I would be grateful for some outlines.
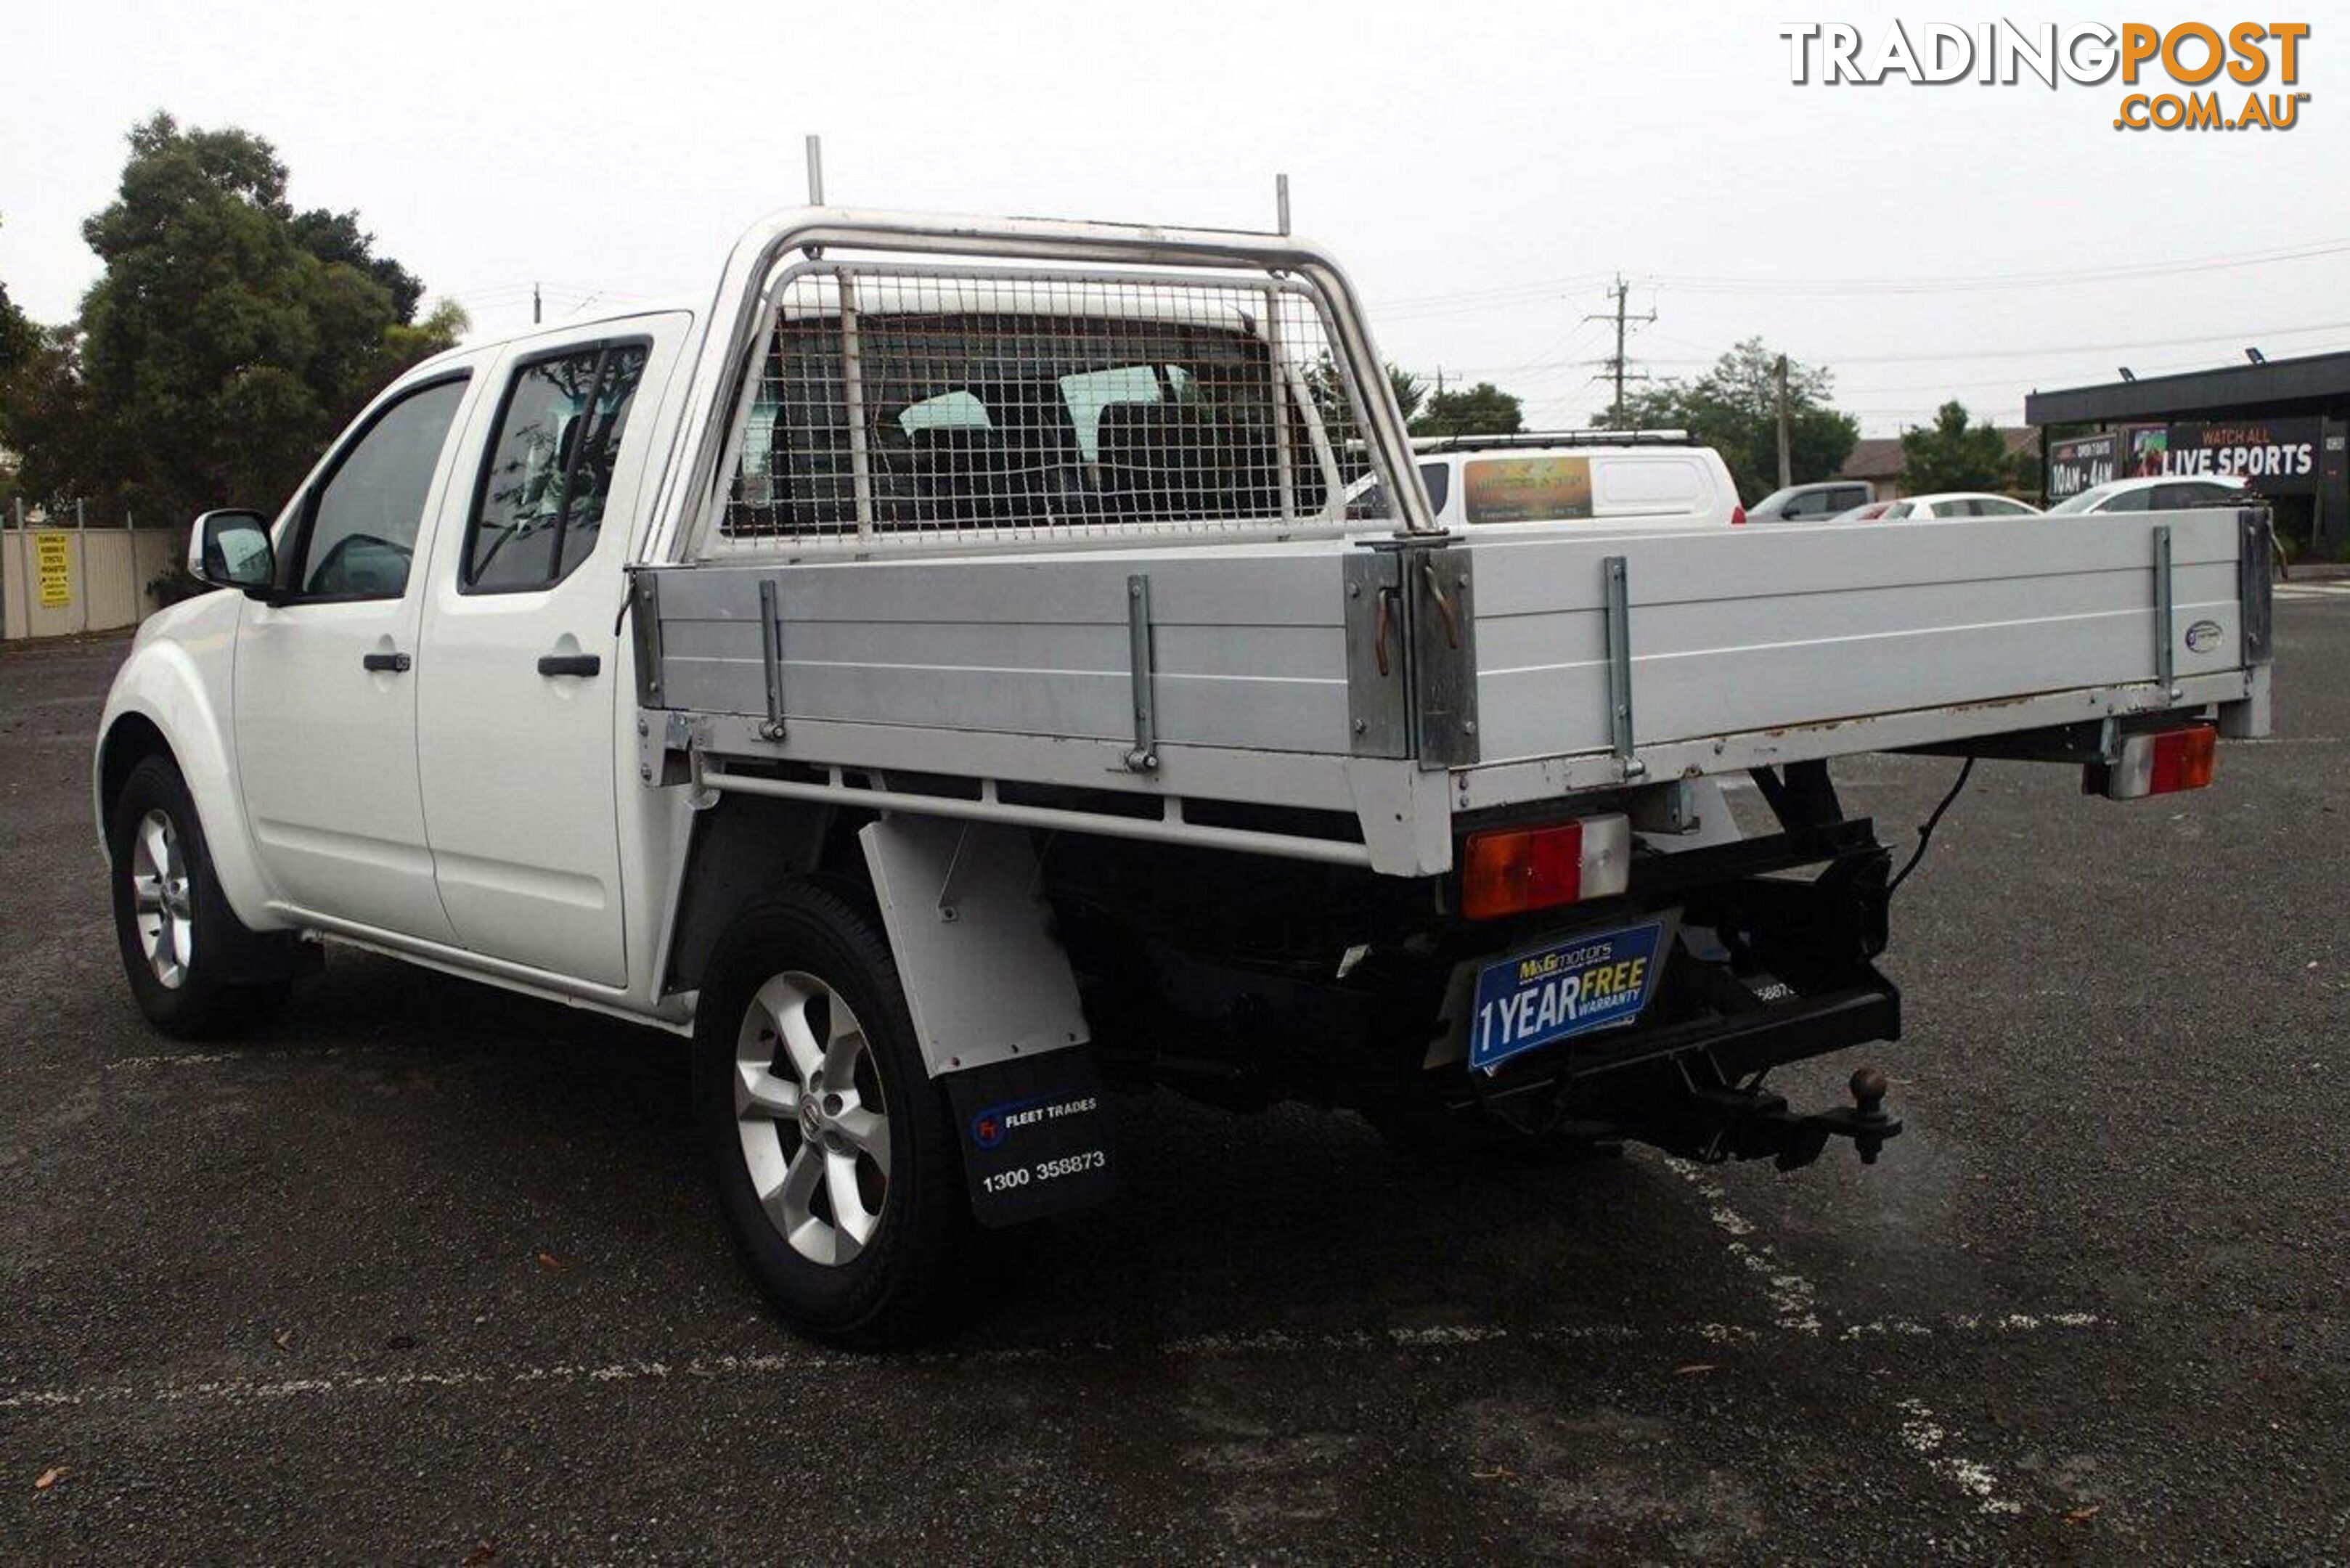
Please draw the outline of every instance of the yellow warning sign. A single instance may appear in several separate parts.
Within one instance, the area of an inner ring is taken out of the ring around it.
[[[64,607],[73,603],[73,584],[71,536],[64,532],[44,531],[33,535],[35,574],[37,580],[37,603],[44,607]]]

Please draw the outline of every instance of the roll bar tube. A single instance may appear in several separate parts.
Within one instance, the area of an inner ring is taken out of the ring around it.
[[[789,251],[834,248],[908,254],[1184,267],[1225,267],[1296,275],[1321,293],[1328,306],[1342,371],[1366,417],[1366,436],[1393,483],[1405,536],[1439,533],[1420,482],[1400,407],[1380,364],[1360,302],[1346,272],[1326,250],[1290,235],[1052,220],[931,214],[805,206],[771,214],[744,233],[731,253],[699,341],[682,414],[656,497],[653,529],[641,557],[650,562],[677,561],[691,545],[694,520],[714,494],[735,400],[729,391],[759,338],[764,279]]]

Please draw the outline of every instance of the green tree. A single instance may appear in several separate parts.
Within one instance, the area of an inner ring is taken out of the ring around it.
[[[18,465],[11,488],[30,501],[56,503],[87,493],[81,476],[99,470],[86,448],[92,423],[85,417],[86,393],[78,372],[78,329],[71,326],[35,331],[30,348],[0,376],[0,445],[12,449]]]
[[[1972,424],[1963,404],[1953,399],[1941,406],[1932,425],[1906,430],[1900,438],[1903,453],[1902,487],[1906,493],[1920,494],[1953,491],[2003,491],[2037,487],[2037,462],[2030,454],[2011,454],[2004,435],[1992,424]],[[2028,478],[2023,471],[2027,463],[2032,471]]]
[[[1411,434],[1440,437],[1516,433],[1523,428],[1521,400],[1496,388],[1492,383],[1481,381],[1463,390],[1439,390],[1428,399],[1424,412],[1410,421]]]
[[[1389,362],[1384,367],[1402,417],[1408,422],[1415,418],[1425,400],[1430,388],[1424,378]]]
[[[41,349],[44,337],[37,327],[11,299],[5,282],[0,282],[0,505],[4,505],[17,489],[16,452],[22,438],[13,428],[12,411],[17,400],[10,389]]]
[[[146,515],[179,518],[206,504],[272,504],[286,495],[323,445],[390,376],[455,340],[463,317],[445,309],[421,325],[412,320],[422,286],[395,262],[376,255],[354,213],[294,213],[286,199],[287,171],[268,141],[242,130],[184,130],[161,112],[133,130],[117,200],[85,223],[84,236],[105,270],[82,300],[78,337],[58,340],[39,398],[51,451],[37,453],[28,433],[26,482],[106,498]]]
[[[12,300],[5,282],[0,280],[0,379],[4,379],[30,358],[39,347],[41,335],[37,327]]]
[[[373,254],[374,234],[360,228],[357,211],[334,213],[321,209],[295,215],[292,223],[295,241],[324,263],[347,265],[380,284],[391,297],[396,317],[402,324],[412,322],[424,293],[424,283],[394,259]]]
[[[1703,374],[1690,381],[1671,380],[1627,397],[1622,420],[1603,419],[1602,423],[1623,429],[1684,428],[1699,441],[1719,450],[1746,503],[1753,503],[1777,486],[1777,354],[1756,337],[1738,343]],[[1796,483],[1829,478],[1844,463],[1858,439],[1857,421],[1830,406],[1834,376],[1825,369],[1789,361],[1790,465]]]

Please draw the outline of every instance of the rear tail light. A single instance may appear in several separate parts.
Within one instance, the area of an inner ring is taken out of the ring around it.
[[[2091,766],[2085,780],[2085,790],[2115,799],[2125,800],[2207,787],[2212,779],[2216,755],[2216,730],[2206,724],[2125,737],[2116,762]]]
[[[1746,511],[1742,504],[1734,504],[1730,520],[1731,525],[1744,525],[1748,520]]]
[[[1471,919],[1490,919],[1619,894],[1627,888],[1630,843],[1628,818],[1619,814],[1536,827],[1484,830],[1469,836],[1462,855],[1462,912]]]

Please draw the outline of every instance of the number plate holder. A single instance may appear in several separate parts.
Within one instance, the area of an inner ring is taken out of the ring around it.
[[[1489,1072],[1520,1054],[1599,1030],[1635,1023],[1654,998],[1661,968],[1671,944],[1676,918],[1666,913],[1627,926],[1567,935],[1479,967],[1469,1023],[1470,1065]]]

